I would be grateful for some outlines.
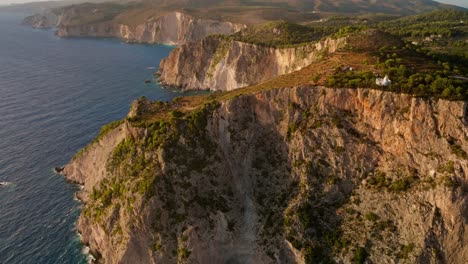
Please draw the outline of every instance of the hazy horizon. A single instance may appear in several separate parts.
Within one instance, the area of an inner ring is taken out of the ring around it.
[[[51,1],[56,1],[54,0],[0,0],[0,5],[12,4],[25,3],[32,2]],[[464,0],[440,0],[436,2],[438,2],[460,6],[467,8],[468,8],[468,1]]]

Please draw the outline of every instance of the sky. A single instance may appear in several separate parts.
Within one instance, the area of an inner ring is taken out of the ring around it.
[[[438,2],[446,3],[466,7],[468,8],[468,0],[439,0]],[[35,2],[40,1],[49,1],[47,0],[0,0],[0,5],[14,3]]]

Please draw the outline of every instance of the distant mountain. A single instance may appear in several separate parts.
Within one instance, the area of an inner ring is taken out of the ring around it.
[[[288,8],[310,12],[315,11],[319,12],[354,13],[381,13],[406,15],[432,11],[455,6],[444,4],[430,0],[312,0],[224,0],[144,0],[144,2],[167,6],[200,8],[204,7],[223,6],[264,6]]]
[[[156,8],[182,9],[192,9],[203,10],[219,8],[237,8],[237,13],[242,13],[245,9],[262,8],[275,8],[298,11],[305,13],[310,12],[350,13],[378,13],[407,15],[433,11],[446,8],[454,8],[455,6],[444,4],[430,0],[327,0],[227,0],[66,0],[62,1],[54,1],[34,2],[22,4],[13,4],[9,6],[0,6],[1,10],[28,12],[32,13],[60,7],[88,2],[93,3],[99,3],[110,2],[123,4],[130,3],[138,3]]]
[[[304,0],[289,0],[292,6],[320,11],[330,12],[351,13],[382,13],[403,14],[401,15],[427,12],[448,7],[449,5],[430,0],[316,0],[312,1]]]

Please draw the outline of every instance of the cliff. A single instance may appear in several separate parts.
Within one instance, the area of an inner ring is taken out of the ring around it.
[[[127,42],[146,43],[158,43],[170,45],[179,45],[184,43],[201,39],[212,34],[231,34],[241,29],[243,25],[213,20],[196,18],[192,16],[179,12],[171,12],[161,16],[149,18],[142,23],[134,25],[128,24],[114,20],[100,21],[89,23],[75,23],[77,14],[71,9],[66,9],[66,11],[61,13],[58,17],[56,34],[61,37],[108,37],[119,38]]]
[[[32,27],[35,28],[42,29],[46,29],[54,27],[56,24],[57,17],[56,16],[53,12],[47,12],[43,13],[39,13],[31,16],[26,17],[22,22],[23,25],[27,25]]]
[[[299,70],[322,58],[325,54],[334,52],[346,45],[346,38],[329,39],[293,48],[272,48],[237,41],[221,36],[211,36],[197,42],[187,43],[173,50],[168,57],[161,61],[158,73],[160,82],[164,85],[179,87],[185,90],[193,89],[230,90],[259,83],[280,75]]]
[[[100,263],[313,263],[324,261],[364,263],[366,259],[374,263],[463,263],[468,257],[468,236],[466,232],[468,185],[467,103],[425,99],[369,89],[337,89],[309,86],[233,94],[221,93],[206,97],[183,97],[171,103],[153,103],[143,100],[134,103],[126,121],[112,129],[71,161],[65,168],[66,177],[83,185],[84,208],[79,220],[78,229]]]

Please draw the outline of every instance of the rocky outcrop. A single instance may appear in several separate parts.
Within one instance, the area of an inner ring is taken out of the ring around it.
[[[330,39],[293,48],[272,48],[236,41],[220,36],[212,36],[202,40],[182,45],[172,51],[169,56],[161,61],[158,75],[160,75],[159,80],[163,85],[179,87],[185,90],[195,89],[218,90],[231,90],[259,83],[280,75],[299,70],[322,58],[324,54],[333,52],[345,46],[346,38]]]
[[[124,123],[110,132],[98,142],[82,150],[75,156],[70,164],[63,168],[62,172],[67,176],[67,178],[83,186],[82,191],[78,193],[78,197],[85,202],[88,200],[87,194],[91,193],[94,187],[98,185],[100,181],[106,177],[106,165],[108,158],[116,147],[124,138],[128,136],[128,129]]]
[[[144,43],[158,43],[170,45],[179,45],[187,42],[199,40],[211,34],[232,34],[244,27],[243,25],[213,20],[197,18],[180,12],[172,12],[156,18],[149,19],[142,24],[134,25],[128,25],[124,23],[115,22],[114,20],[88,24],[77,24],[71,23],[76,15],[70,10],[59,15],[56,34],[61,37],[107,37],[119,38],[127,42]]]
[[[44,29],[48,29],[54,27],[56,24],[57,17],[56,16],[53,12],[44,12],[46,13],[41,13],[26,17],[22,22],[23,25],[27,25],[33,27],[33,28]]]
[[[145,101],[133,104],[130,119],[104,136],[66,166],[65,173],[68,178],[83,184],[87,199],[77,227],[101,263],[313,263],[327,259],[345,263],[369,260],[373,263],[461,263],[468,258],[467,212],[468,158],[467,103],[417,98],[406,95],[366,89],[335,89],[320,87],[303,86],[294,88],[276,89],[209,103],[198,109],[185,113],[174,111],[168,117],[157,110],[166,106],[162,103],[149,104]]]

